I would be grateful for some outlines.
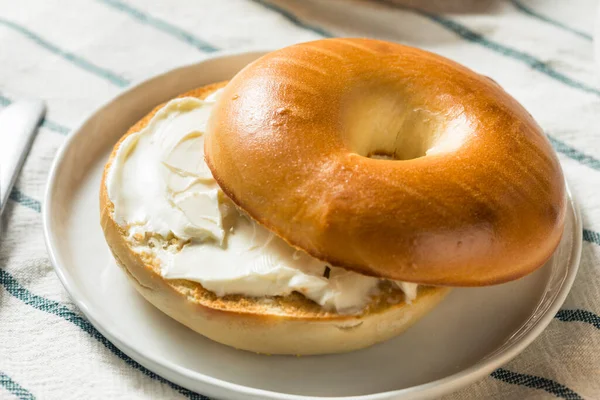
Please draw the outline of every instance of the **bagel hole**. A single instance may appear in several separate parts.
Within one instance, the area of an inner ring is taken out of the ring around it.
[[[394,154],[392,153],[388,153],[381,151],[375,151],[368,154],[367,155],[368,158],[378,159],[387,160],[394,160],[396,159]]]
[[[426,156],[428,151],[432,146],[437,136],[440,119],[438,115],[424,108],[412,105],[396,93],[383,93],[379,92],[366,94],[362,92],[360,96],[348,99],[344,108],[344,140],[347,148],[358,155],[370,158],[384,160],[410,160]]]

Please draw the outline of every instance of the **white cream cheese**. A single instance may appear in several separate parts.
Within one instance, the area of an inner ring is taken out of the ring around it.
[[[239,294],[250,296],[264,296],[287,295],[295,290],[329,310],[340,312],[356,312],[363,308],[378,288],[381,279],[366,276],[331,266],[291,247],[278,237],[253,221],[233,205],[221,192],[204,160],[204,130],[219,90],[204,101],[189,97],[172,100],[159,110],[144,129],[127,137],[119,147],[108,174],[106,183],[109,198],[114,203],[114,218],[120,225],[129,229],[129,239],[135,251],[152,255],[160,261],[162,276],[167,279],[185,279],[198,282],[206,289],[218,295]],[[395,282],[409,301],[416,297],[417,284]],[[178,246],[164,245],[174,239]],[[329,277],[324,277],[326,267],[330,268]]]

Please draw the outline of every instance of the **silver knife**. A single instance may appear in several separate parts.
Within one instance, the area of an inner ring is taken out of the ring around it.
[[[25,159],[28,153],[36,133],[38,124],[40,123],[45,113],[45,106],[43,102],[38,100],[22,100],[14,103],[0,111],[0,216],[8,200],[10,193]]]

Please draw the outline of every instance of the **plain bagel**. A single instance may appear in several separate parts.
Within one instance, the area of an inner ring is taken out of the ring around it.
[[[211,116],[205,147],[207,163],[223,191],[245,212],[293,245],[324,261],[368,275],[425,284],[461,286],[494,284],[516,279],[542,266],[556,248],[562,234],[565,212],[565,188],[561,168],[546,137],[527,111],[493,81],[443,57],[421,50],[391,43],[364,39],[329,39],[296,45],[268,54],[245,68],[227,85]],[[383,154],[395,160],[373,158]]]

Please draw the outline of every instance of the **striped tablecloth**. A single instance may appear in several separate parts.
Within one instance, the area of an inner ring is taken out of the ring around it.
[[[594,63],[592,34],[596,11],[596,1],[536,0],[507,1],[481,0],[414,1],[288,0],[160,0],[0,0],[0,108],[19,98],[40,97],[47,101],[49,111],[13,192],[2,223],[4,235],[0,243],[0,398],[63,399],[205,398],[166,381],[128,358],[97,332],[72,304],[52,269],[43,242],[40,205],[49,166],[66,135],[82,118],[132,83],[183,64],[194,62],[222,49],[241,49],[248,46],[275,47],[330,36],[366,36],[401,42],[438,52],[495,79],[527,107],[550,137],[582,207],[585,240],[580,273],[566,303],[545,332],[517,358],[478,383],[455,394],[447,399],[542,399],[558,397],[568,399],[600,399],[600,233],[600,94],[599,67]]]

